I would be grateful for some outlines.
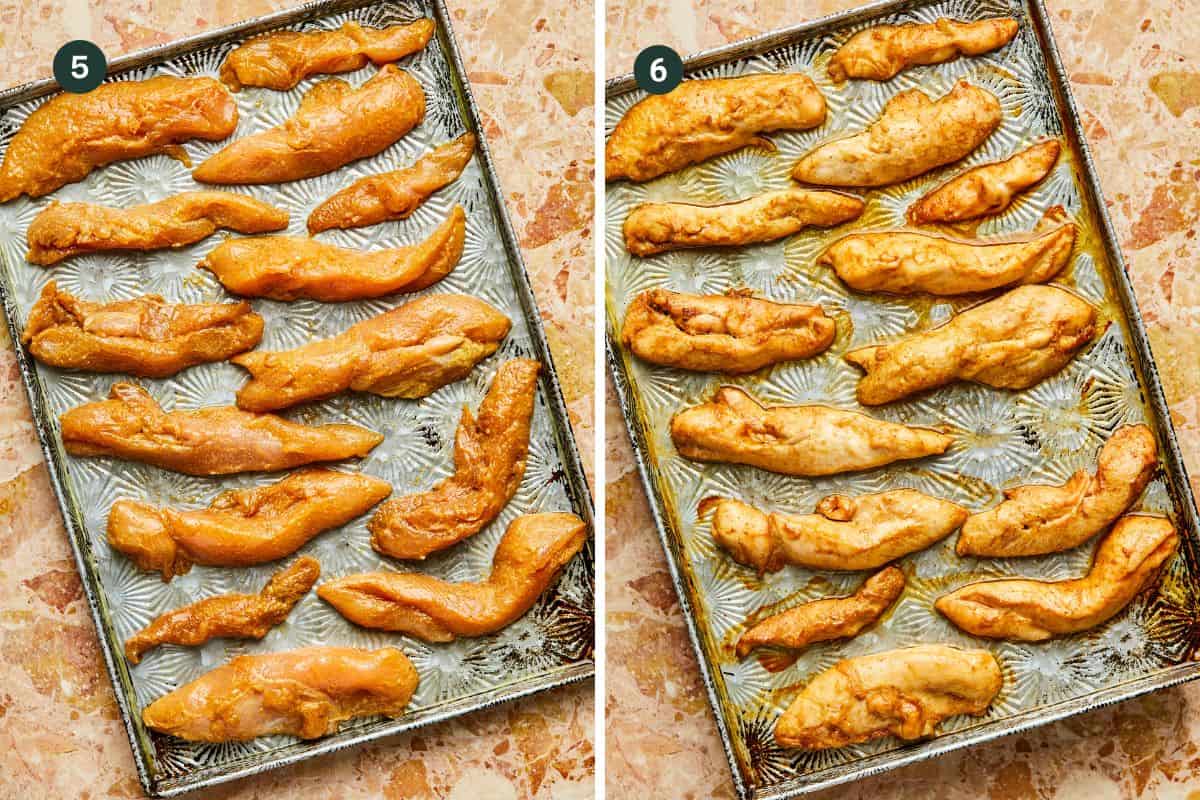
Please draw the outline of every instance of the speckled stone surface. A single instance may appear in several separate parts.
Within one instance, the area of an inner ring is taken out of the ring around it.
[[[506,0],[472,3],[454,1],[449,4],[509,207],[535,287],[581,451],[590,470],[592,443],[592,73],[592,9],[582,1]],[[132,759],[36,439],[8,336],[0,334],[0,617],[0,798],[141,798]],[[575,800],[593,797],[593,687],[588,683],[201,793],[206,798],[456,798],[547,798]],[[92,39],[111,57],[296,4],[261,0],[119,0],[115,2],[0,0],[0,81],[10,85],[46,76],[56,47],[73,38]]]
[[[1082,0],[1072,3],[1048,0],[1055,33],[1087,131],[1109,207],[1148,328],[1187,465],[1193,476],[1200,476],[1200,282],[1194,244],[1200,208],[1200,61],[1195,48],[1200,39],[1200,5],[1192,0]],[[607,408],[607,783],[609,798],[733,798],[731,779],[628,444],[626,433],[610,389]],[[1065,798],[1069,800],[1200,797],[1200,684],[1143,698],[825,793],[825,798]],[[607,71],[610,76],[629,72],[637,51],[651,44],[667,44],[686,54],[857,5],[835,0],[747,0],[743,1],[632,0],[607,4]]]

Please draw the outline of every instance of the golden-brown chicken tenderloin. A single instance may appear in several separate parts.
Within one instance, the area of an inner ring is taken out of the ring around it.
[[[810,515],[766,513],[740,501],[726,498],[711,499],[702,504],[701,512],[713,511],[712,530],[717,544],[739,563],[756,569],[760,574],[778,571],[788,564],[819,570],[854,570],[876,569],[904,555],[922,550],[949,536],[962,525],[969,513],[957,504],[910,489],[899,489],[854,497],[833,494],[822,499]]]
[[[237,392],[237,406],[248,411],[270,411],[328,397],[347,390],[411,399],[423,397],[443,386],[465,377],[480,361],[495,352],[511,328],[511,320],[480,299],[463,295],[427,295],[354,325],[339,335],[281,352],[251,351],[231,360],[251,372],[252,379]]]
[[[270,630],[283,622],[294,607],[312,587],[320,575],[320,564],[312,557],[302,556],[286,568],[275,573],[259,594],[229,594],[212,596],[162,614],[125,641],[125,655],[131,663],[138,664],[146,652],[160,645],[199,646],[215,638],[262,639]]]
[[[220,69],[220,79],[234,92],[248,86],[284,91],[293,88],[303,79],[314,74],[331,74],[358,70],[370,63],[377,66],[396,61],[424,48],[434,33],[434,22],[428,19],[421,19],[414,22],[381,29],[365,28],[351,20],[335,30],[300,32],[283,30],[268,33],[249,40],[230,52]]]
[[[251,311],[249,303],[191,304],[169,304],[156,294],[101,304],[76,298],[50,281],[31,310],[21,340],[38,361],[60,368],[160,378],[169,376],[191,366],[224,360],[259,344],[264,324],[261,317]]]
[[[342,647],[318,646],[289,651],[240,656],[160,698],[145,708],[141,717],[148,728],[190,741],[217,742],[242,741],[268,735],[290,735],[309,740],[336,732],[342,720],[379,715],[395,718],[403,715],[419,682],[418,673],[404,653],[393,646],[372,650]]]
[[[180,144],[193,138],[216,142],[231,135],[239,122],[236,102],[222,85],[214,79],[160,76],[140,81],[113,81],[84,94],[63,93],[51,98],[30,115],[8,145],[0,169],[0,202],[6,202],[24,194],[36,198],[84,178],[94,169],[113,162],[163,153],[179,157],[183,154]]]
[[[412,245],[372,251],[362,251],[340,247],[308,237],[273,236],[232,238],[215,247],[197,266],[212,272],[227,290],[238,295],[288,301],[304,298],[327,302],[343,302],[375,298],[398,292],[415,292],[435,284],[451,272],[461,259],[465,243],[466,217],[462,207],[456,205],[446,220],[423,241]]]
[[[1145,424],[1119,428],[1100,450],[1095,476],[1081,469],[1060,486],[1040,485],[1019,486],[1005,491],[1005,500],[995,507],[971,516],[964,525],[955,550],[960,556],[1007,557],[1031,556],[1063,551],[1076,547],[1107,528],[1138,499],[1157,467],[1157,447],[1153,433]]]
[[[1070,261],[1077,233],[1076,225],[1068,221],[1062,206],[1054,206],[1032,232],[1024,236],[995,239],[963,239],[903,230],[850,234],[835,242],[819,256],[817,263],[832,267],[842,281],[857,291],[902,294],[924,293],[942,296],[950,296],[988,291],[1011,286],[1044,283],[1059,275]]]
[[[1036,642],[1089,629],[1108,621],[1123,609],[1144,589],[1151,585],[1178,545],[1178,537],[1171,522],[1167,518],[1139,515],[1129,515],[1120,519],[1097,547],[1089,572],[1082,578],[1053,582],[1022,579],[991,580],[968,584],[936,600],[935,608],[959,628],[970,634],[986,638]]]
[[[231,407],[212,407],[166,412],[144,388],[130,383],[115,383],[111,388],[109,399],[88,403],[68,410],[60,416],[60,431],[64,448],[71,455],[81,457],[111,457],[127,459],[191,475],[224,475],[237,473],[279,471],[316,462],[335,461],[364,456],[384,439],[382,435],[351,424],[303,425],[269,414],[254,414]]]
[[[29,248],[25,259],[30,263],[49,266],[75,255],[105,251],[132,250],[143,251],[184,246],[201,240],[222,228],[250,234],[280,230],[288,227],[288,213],[254,198],[225,192],[200,191],[182,193],[160,201],[122,209],[87,203],[52,203],[36,216],[25,234]]]
[[[570,513],[544,513],[519,516],[511,523],[495,549],[491,574],[483,581],[471,583],[449,583],[424,574],[388,572],[367,573],[335,579],[318,586],[318,595],[349,620],[364,627],[405,633],[430,642],[449,642],[456,638],[483,636],[504,628],[525,614],[586,542],[588,529],[580,518]]]
[[[307,222],[309,233],[313,234],[335,228],[347,229],[372,225],[380,222],[407,218],[432,194],[457,179],[474,153],[476,140],[473,134],[466,133],[452,141],[438,146],[408,167],[398,170],[364,177],[331,196],[312,211]]]
[[[628,307],[621,333],[622,343],[641,359],[656,364],[694,371],[745,374],[778,362],[807,358],[828,350],[836,335],[836,323],[817,305],[779,303],[751,297],[744,293],[721,295],[695,295],[672,292],[664,289],[652,289],[639,294]]]
[[[319,533],[348,523],[382,501],[392,492],[389,483],[368,475],[323,469],[298,470],[271,484],[223,491],[204,509],[180,510],[128,499],[117,500],[108,514],[107,536],[110,546],[133,561],[142,570],[159,572],[165,582],[190,570],[192,565],[231,567],[250,566],[281,559],[295,552]]]
[[[425,115],[425,99],[420,84],[410,75],[389,63],[357,90],[341,79],[328,79],[308,89],[294,115],[281,125],[259,133],[237,139],[199,165],[191,175],[196,182],[223,184],[260,184],[286,182],[322,175],[354,161],[377,154],[397,141],[420,123]]]
[[[813,750],[840,747],[892,735],[909,741],[934,735],[940,722],[949,717],[963,714],[982,715],[1003,687],[1003,676],[997,659],[987,650],[966,650],[939,644],[926,644],[842,660],[810,681],[780,717],[775,728],[775,741],[783,747]]]
[[[1026,389],[1059,372],[1096,334],[1096,309],[1075,295],[1058,287],[1038,285],[1017,287],[998,298],[970,308],[936,328],[907,336],[891,344],[868,346],[847,353],[844,358],[867,372],[858,382],[857,399],[864,405],[882,405],[961,380],[1006,389]]]
[[[784,474],[809,477],[864,470],[896,462],[944,453],[953,441],[952,437],[931,429],[906,426],[877,419],[864,414],[818,405],[764,407],[738,387],[722,387],[711,401],[677,412],[669,423],[672,440],[682,456],[692,460],[744,464]]]
[[[832,227],[859,217],[866,205],[861,198],[837,192],[791,188],[768,192],[742,200],[715,205],[702,205],[687,203],[644,203],[636,207],[626,219],[623,229],[627,249],[635,256],[643,257],[678,249],[720,246],[734,246],[771,241],[792,235],[810,226]]]
[[[962,56],[976,56],[1001,48],[1014,38],[1019,28],[1017,20],[1010,18],[996,18],[964,23],[946,17],[929,24],[880,25],[856,33],[831,56],[828,66],[830,79],[839,82],[850,78],[886,81],[908,67],[944,63]]]
[[[954,223],[1000,214],[1010,206],[1016,196],[1043,180],[1049,173],[1059,158],[1061,147],[1058,140],[1050,139],[1034,145],[1004,160],[975,167],[955,177],[924,195],[907,210],[907,218],[913,224]]]
[[[400,559],[422,559],[478,533],[495,519],[517,492],[525,472],[540,363],[530,359],[512,359],[500,365],[476,416],[464,407],[454,441],[454,473],[427,491],[398,498],[382,505],[369,522],[372,547],[381,554]]]
[[[782,647],[792,650],[801,650],[814,643],[853,637],[877,621],[901,594],[905,585],[904,572],[895,566],[890,566],[868,577],[854,594],[845,597],[825,598],[804,603],[768,617],[756,623],[742,634],[736,645],[736,655],[744,660],[755,648],[766,646]]]
[[[616,125],[605,146],[606,180],[646,181],[699,162],[752,145],[769,145],[761,134],[779,130],[804,130],[820,126],[826,119],[825,98],[809,77],[799,74],[758,74],[730,78],[686,80],[667,94],[649,96],[635,104]]]
[[[901,182],[962,159],[981,145],[1001,123],[1002,109],[996,97],[984,89],[960,80],[949,93],[933,102],[917,88],[901,92],[888,101],[879,119],[862,132],[830,141],[817,147],[802,157],[793,169],[792,177],[803,183],[839,187],[881,187]]]

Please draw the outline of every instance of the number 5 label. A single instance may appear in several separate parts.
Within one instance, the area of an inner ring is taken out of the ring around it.
[[[74,40],[62,46],[56,54],[53,61],[53,72],[55,78],[65,91],[76,93],[87,93],[101,84],[107,71],[107,61],[102,51],[92,42],[85,40]]]

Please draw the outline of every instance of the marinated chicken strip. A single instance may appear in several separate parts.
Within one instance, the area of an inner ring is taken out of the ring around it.
[[[623,344],[639,357],[651,363],[696,371],[735,374],[749,373],[778,362],[807,358],[825,351],[835,339],[836,326],[819,305],[787,304],[754,298],[742,292],[725,295],[693,295],[672,292],[664,289],[652,289],[638,295],[627,309],[621,335]]]
[[[266,735],[290,735],[309,740],[335,732],[342,720],[379,715],[395,718],[403,715],[420,680],[410,660],[397,648],[387,647],[376,650],[325,646],[317,646],[282,652],[239,656],[153,702],[141,714],[146,727],[186,740],[210,742],[243,741]]]
[[[682,456],[694,460],[744,464],[784,474],[809,477],[864,470],[896,462],[944,453],[954,439],[933,429],[910,427],[877,419],[858,413],[818,405],[765,407],[739,388],[723,386],[710,401],[674,414],[670,426],[672,440]]]
[[[976,167],[965,172],[924,195],[908,209],[907,218],[912,224],[953,223],[1000,214],[1010,206],[1015,196],[1038,183],[1047,176],[1059,158],[1061,148],[1057,140],[1052,139],[1038,143],[1006,160]]]
[[[428,19],[421,19],[416,22],[379,29],[365,28],[352,21],[335,30],[306,32],[276,31],[251,39],[231,52],[221,66],[220,79],[235,92],[246,86],[267,88],[282,91],[289,90],[311,75],[340,73],[358,70],[370,63],[378,66],[401,59],[424,48],[434,33],[434,22]]]
[[[935,102],[916,89],[901,92],[888,101],[880,118],[862,132],[823,144],[803,156],[793,169],[792,176],[799,181],[811,184],[842,187],[880,187],[902,182],[936,168],[962,159],[982,144],[1001,123],[1002,112],[999,101],[989,92],[960,80],[950,92]]]
[[[256,346],[261,339],[264,323],[247,302],[218,304],[169,304],[159,295],[146,295],[135,299],[98,303],[77,299],[50,281],[31,310],[21,341],[40,362],[60,368],[100,372],[115,372],[144,377],[165,378],[193,365],[221,361]]]
[[[857,291],[902,294],[925,293],[946,296],[988,291],[1009,286],[1044,283],[1058,275],[1069,262],[1077,233],[1076,225],[1067,221],[1062,206],[1054,206],[1031,234],[1018,238],[967,240],[910,231],[890,231],[847,235],[827,248],[818,259],[818,263],[831,267],[846,284]]]
[[[1064,551],[1076,547],[1107,528],[1138,499],[1157,468],[1157,446],[1152,432],[1145,424],[1119,428],[1100,450],[1095,476],[1080,469],[1062,486],[1028,485],[1005,490],[1005,501],[993,508],[971,516],[964,525],[956,547],[959,556],[1009,557],[1030,556]]]
[[[216,141],[228,137],[237,127],[238,113],[234,100],[222,85],[211,78],[185,78],[161,76],[141,81],[114,81],[82,94],[64,93],[57,95],[32,112],[10,142],[0,166],[0,202],[6,202],[26,193],[30,198],[43,196],[65,185],[84,179],[92,170],[109,163],[163,153],[187,161],[180,144],[193,139]]]
[[[423,397],[443,386],[465,377],[478,362],[495,352],[511,328],[510,320],[489,304],[472,297],[457,295],[428,295],[354,325],[339,335],[281,352],[252,351],[230,360],[250,371],[252,378],[237,394],[237,405],[245,411],[271,411],[331,396],[347,390],[411,399]]]
[[[364,456],[383,440],[384,436],[352,424],[301,425],[270,414],[254,414],[231,407],[212,407],[182,411],[165,412],[148,392],[135,384],[117,383],[112,386],[108,400],[88,403],[69,410],[60,416],[61,439],[67,452],[77,457],[101,456],[128,459],[191,475],[221,475],[255,471],[279,471],[315,462],[340,460]]]
[[[585,543],[588,530],[581,519],[570,513],[543,513],[516,517],[496,547],[490,577],[478,583],[450,583],[417,573],[365,573],[336,579],[318,586],[318,595],[349,620],[364,627],[405,633],[430,642],[450,642],[456,638],[482,636],[500,630],[523,616]]]
[[[636,256],[643,257],[678,249],[720,246],[733,246],[771,241],[792,235],[809,226],[830,227],[858,218],[866,205],[862,199],[841,193],[793,188],[769,192],[738,201],[714,205],[702,205],[686,203],[644,203],[636,207],[626,219],[623,230],[628,251]]]
[[[1069,292],[1053,286],[1021,286],[998,298],[970,308],[938,327],[908,336],[892,344],[865,347],[846,353],[846,360],[867,371],[857,385],[857,399],[864,405],[882,405],[961,380],[1007,389],[1026,389],[1060,371],[1095,334],[1096,311],[1091,305]]]
[[[988,650],[965,650],[938,644],[928,644],[845,659],[813,678],[780,717],[775,727],[775,739],[779,746],[811,750],[841,747],[890,735],[909,740],[933,736],[943,719],[963,714],[982,715],[1002,689],[1004,679],[997,660]]]
[[[238,295],[288,301],[302,298],[328,302],[342,302],[374,298],[398,292],[415,292],[437,283],[454,269],[461,258],[465,242],[465,211],[456,205],[448,218],[423,241],[414,245],[374,251],[361,251],[343,248],[310,238],[274,236],[229,239],[212,250],[197,266],[212,271],[226,289]]]
[[[25,259],[30,263],[48,266],[75,255],[104,251],[125,250],[143,251],[184,246],[202,240],[221,228],[247,233],[260,233],[287,228],[288,213],[251,197],[224,192],[201,191],[183,193],[158,202],[122,209],[87,203],[52,203],[32,221],[26,235],[29,249]]]
[[[138,664],[146,652],[162,644],[199,646],[214,638],[262,639],[270,630],[284,621],[293,608],[314,585],[320,574],[320,564],[312,557],[302,556],[286,568],[274,574],[260,594],[232,594],[213,596],[160,615],[147,626],[125,641],[125,655],[131,663]]]
[[[905,575],[898,567],[890,566],[869,577],[854,594],[846,597],[828,598],[810,601],[764,619],[743,633],[736,646],[737,657],[744,659],[756,648],[764,646],[776,646],[798,651],[814,643],[853,637],[877,621],[901,594],[905,585]]]
[[[164,581],[186,573],[193,565],[229,567],[251,566],[281,559],[295,552],[319,533],[345,524],[368,511],[392,492],[389,484],[372,476],[321,469],[305,469],[267,485],[221,492],[206,509],[179,510],[126,499],[116,501],[110,511],[107,526],[108,543],[129,558],[142,570],[160,572]]]
[[[401,138],[421,122],[425,113],[425,99],[419,83],[407,73],[389,63],[357,90],[341,79],[329,79],[314,86],[305,93],[294,115],[281,125],[263,132],[238,139],[213,155],[197,167],[192,176],[197,182],[224,184],[260,184],[292,181],[324,174],[351,162],[377,154]]]
[[[472,133],[466,133],[456,139],[437,147],[410,166],[400,170],[364,177],[330,197],[311,212],[307,222],[308,230],[312,234],[335,228],[345,229],[363,227],[386,221],[406,219],[434,193],[457,179],[474,153],[477,141]]]
[[[1170,521],[1161,517],[1130,515],[1121,519],[1097,547],[1090,571],[1082,578],[1053,582],[1022,579],[992,580],[969,584],[939,598],[934,606],[955,625],[969,634],[987,638],[1036,642],[1093,628],[1115,616],[1156,579],[1162,567],[1177,549],[1178,537]]]
[[[961,56],[978,56],[1002,47],[1012,40],[1018,31],[1018,22],[1012,18],[996,18],[967,23],[945,18],[940,18],[931,24],[880,25],[858,32],[839,48],[829,60],[828,72],[831,79],[838,82],[851,78],[886,81],[910,66],[938,64],[954,60]]]
[[[369,523],[372,545],[379,553],[399,559],[422,559],[478,533],[498,515],[516,493],[524,476],[540,363],[529,359],[513,359],[501,365],[484,400],[480,403],[477,419],[464,407],[455,437],[454,474],[428,491],[399,498],[381,506]]]
[[[715,540],[737,562],[756,569],[760,574],[778,571],[788,564],[819,570],[855,570],[876,569],[902,556],[924,549],[948,536],[960,527],[969,513],[956,504],[909,489],[899,489],[856,497],[830,495],[818,502],[814,514],[802,515],[763,512],[740,501],[722,498],[702,503],[702,513],[714,509],[712,527]]]
[[[804,130],[820,126],[826,119],[826,100],[808,76],[799,74],[760,74],[729,78],[684,81],[668,94],[648,96],[633,106],[618,123],[609,138],[605,150],[607,180],[646,181],[702,161],[749,146],[772,147],[760,134],[780,130]]]

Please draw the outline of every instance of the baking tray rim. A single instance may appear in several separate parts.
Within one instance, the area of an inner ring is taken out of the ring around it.
[[[141,746],[129,701],[132,685],[124,680],[108,636],[101,607],[103,588],[79,544],[89,535],[71,512],[63,479],[65,472],[48,419],[47,402],[37,378],[35,365],[21,342],[20,314],[6,280],[0,277],[0,300],[55,500],[61,514],[123,724],[131,748],[140,786],[149,797],[172,797],[207,788],[500,705],[538,693],[587,680],[595,675],[595,609],[592,605],[593,643],[590,657],[538,674],[484,696],[468,695],[451,701],[442,709],[414,719],[403,717],[359,732],[351,727],[314,741],[307,749],[245,764],[202,768],[198,781],[153,776],[150,759]],[[459,107],[477,137],[477,153],[506,254],[507,267],[527,325],[535,355],[543,364],[541,381],[567,478],[567,492],[589,530],[589,540],[579,557],[594,557],[594,516],[592,495],[571,426],[558,374],[550,352],[536,298],[500,184],[445,0],[418,0],[430,10],[443,46]],[[311,0],[302,4],[120,55],[107,63],[106,75],[157,63],[228,40],[251,36],[318,17],[379,4],[380,0]],[[15,105],[62,89],[54,78],[43,78],[0,90],[0,113]]]
[[[785,800],[861,779],[1026,730],[1200,678],[1200,661],[1192,660],[1085,695],[943,735],[863,759],[866,767],[826,778],[807,779],[801,775],[761,792],[743,775],[712,672],[720,667],[707,661],[696,613],[678,567],[680,539],[666,513],[663,497],[651,475],[652,470],[642,418],[628,413],[635,403],[605,292],[605,346],[607,363],[641,480],[678,599],[738,797],[744,800]],[[1163,435],[1165,450],[1161,458],[1174,504],[1188,530],[1184,554],[1194,569],[1199,560],[1195,538],[1200,530],[1200,519],[1157,368],[1121,250],[1104,200],[1104,196],[1043,0],[1022,0],[1028,9],[1032,27],[1049,70],[1048,83],[1059,108],[1064,136],[1072,139],[1081,158],[1076,175],[1092,208],[1133,346],[1146,403]],[[683,56],[684,75],[727,61],[755,56],[797,40],[817,36],[825,31],[908,9],[937,4],[940,0],[876,0],[865,4]],[[632,72],[605,81],[605,102],[639,88]]]

